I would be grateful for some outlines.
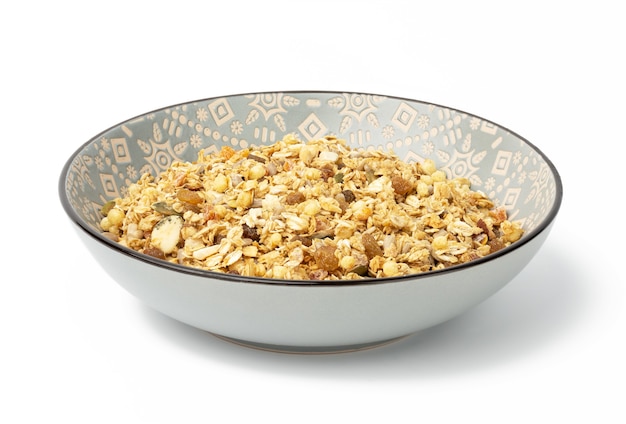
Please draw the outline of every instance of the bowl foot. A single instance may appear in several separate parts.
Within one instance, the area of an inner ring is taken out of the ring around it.
[[[400,340],[408,336],[402,336],[386,340],[370,342],[366,343],[336,346],[295,346],[268,344],[243,340],[229,337],[213,333],[209,333],[214,336],[225,341],[249,348],[279,353],[298,354],[333,354],[353,352],[377,348]]]

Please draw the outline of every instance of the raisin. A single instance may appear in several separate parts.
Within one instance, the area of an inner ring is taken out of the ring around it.
[[[489,234],[489,230],[486,223],[481,219],[480,219],[476,222],[476,226],[480,228],[485,234]]]
[[[331,246],[319,246],[313,254],[315,260],[318,266],[322,269],[326,271],[332,271],[336,270],[339,266],[339,261],[335,255],[336,248]]]
[[[163,251],[161,249],[151,246],[147,246],[149,247],[144,248],[143,253],[150,256],[160,259],[165,259],[165,255]]]
[[[349,203],[353,202],[356,198],[354,194],[351,190],[343,190],[342,193],[344,197],[346,202]]]
[[[193,205],[197,205],[203,202],[202,196],[198,192],[187,189],[180,189],[177,193],[177,198],[181,201]]]
[[[299,241],[303,244],[302,245],[309,247],[312,245],[312,238],[309,236],[304,236],[296,235],[290,240],[293,241]]]
[[[501,239],[497,238],[488,241],[488,245],[490,246],[490,253],[493,253],[506,247],[505,243],[501,240]]]
[[[304,202],[305,198],[304,194],[298,191],[297,191],[290,193],[286,196],[285,201],[288,205],[292,205],[299,204],[303,202]]]
[[[242,237],[250,239],[254,241],[259,241],[260,237],[255,227],[249,227],[246,223],[242,224],[243,232]]]
[[[325,166],[320,169],[321,173],[321,177],[323,181],[327,181],[330,178],[334,177],[335,173],[334,169],[330,166],[326,165],[328,166]]]
[[[407,180],[402,177],[398,176],[393,176],[391,182],[392,186],[396,194],[403,196],[410,192],[413,188],[413,185]]]
[[[367,233],[362,235],[362,243],[365,249],[365,253],[370,260],[376,256],[383,256],[383,251],[378,244],[375,238],[371,234]]]

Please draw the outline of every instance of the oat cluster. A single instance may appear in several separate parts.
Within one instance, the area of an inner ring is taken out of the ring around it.
[[[471,189],[469,180],[462,178],[449,179],[430,159],[419,163],[405,163],[389,152],[349,148],[345,141],[331,136],[305,143],[291,135],[274,144],[236,151],[227,146],[215,153],[200,152],[195,162],[177,162],[156,178],[147,174],[128,188],[127,196],[104,205],[101,226],[105,234],[127,247],[164,260],[201,269],[241,275],[293,280],[332,280],[388,277],[425,272],[467,262],[488,255],[520,239],[524,230],[516,223],[508,221],[506,213],[482,193]]]

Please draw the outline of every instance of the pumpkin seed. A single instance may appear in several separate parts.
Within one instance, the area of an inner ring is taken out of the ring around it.
[[[175,211],[172,206],[168,204],[164,201],[158,201],[160,202],[156,202],[151,205],[152,209],[157,212],[167,216],[170,215],[178,215],[178,212]]]
[[[104,216],[107,216],[110,210],[114,207],[116,203],[115,200],[112,200],[107,202],[102,206],[101,210],[101,214]]]

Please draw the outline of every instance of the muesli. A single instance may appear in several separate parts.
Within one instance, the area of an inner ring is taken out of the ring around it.
[[[101,227],[107,236],[130,248],[167,261],[207,270],[249,276],[293,280],[333,280],[390,277],[431,271],[471,261],[497,251],[519,240],[524,233],[520,225],[507,219],[506,211],[480,192],[471,189],[469,180],[462,178],[449,179],[431,160],[407,164],[390,152],[349,148],[344,140],[329,136],[306,143],[291,135],[274,144],[238,150],[225,146],[210,155],[201,150],[195,162],[176,162],[158,177],[146,174],[128,188],[127,196],[104,205]]]

